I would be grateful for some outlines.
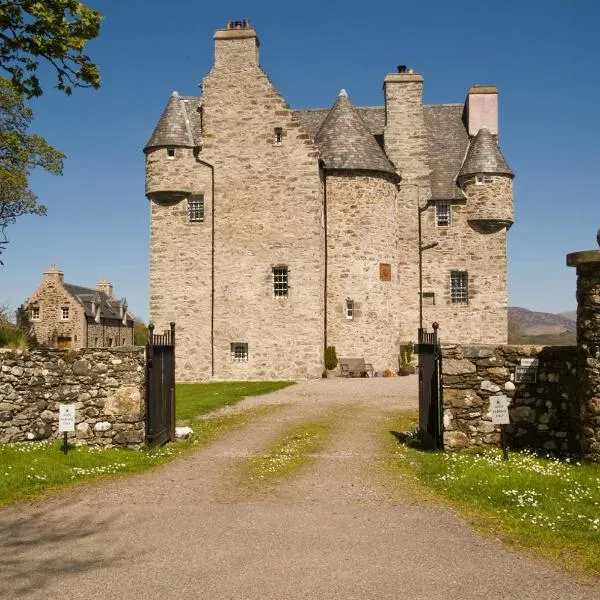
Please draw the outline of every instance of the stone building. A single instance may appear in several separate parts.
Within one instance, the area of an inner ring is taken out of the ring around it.
[[[512,174],[498,146],[498,93],[495,86],[472,86],[464,104],[423,105],[423,77],[403,66],[383,78],[383,107],[355,107],[343,89],[330,109],[292,110],[259,65],[257,34],[246,21],[230,23],[215,33],[215,62],[202,84],[202,97],[182,97],[174,91],[146,147],[146,190],[151,212],[150,261],[150,316],[159,330],[175,320],[178,332],[177,373],[179,380],[288,378],[319,377],[323,370],[323,347],[334,344],[340,357],[364,357],[377,371],[397,369],[400,343],[416,339],[422,310],[424,324],[438,321],[444,342],[507,343],[506,233],[513,221]]]
[[[133,320],[127,309],[126,298],[115,298],[112,284],[105,279],[101,280],[94,289],[74,285],[64,282],[64,274],[53,264],[43,275],[42,283],[25,303],[19,308],[19,319],[21,326],[26,328],[31,336],[42,346],[66,348],[109,347],[133,345]]]

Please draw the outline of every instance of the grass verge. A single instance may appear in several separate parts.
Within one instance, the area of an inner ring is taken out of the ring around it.
[[[314,460],[311,455],[321,449],[331,429],[329,423],[319,422],[310,422],[299,425],[288,431],[280,441],[275,444],[263,455],[252,457],[246,460],[244,465],[245,481],[250,484],[267,484],[276,482],[295,472],[300,468]]]
[[[190,425],[194,432],[193,438],[184,442],[136,451],[118,448],[108,449],[99,449],[82,446],[70,449],[67,455],[62,454],[62,444],[56,441],[26,442],[0,444],[0,505],[32,498],[53,490],[75,486],[88,481],[140,472],[169,461],[183,452],[209,442],[226,432],[242,426],[254,419],[275,410],[278,406],[265,406],[235,414],[206,418],[207,413],[226,405],[234,404],[245,396],[267,393],[291,384],[290,382],[258,382],[239,383],[226,382],[205,384],[182,384],[177,386],[177,419]]]
[[[448,501],[464,515],[478,530],[495,536],[512,545],[527,549],[572,571],[600,576],[600,466],[540,456],[525,452],[511,452],[509,461],[504,461],[500,450],[492,449],[455,453],[426,452],[392,440],[388,457],[388,466],[392,472],[419,487],[433,491],[435,495]],[[408,431],[416,426],[416,413],[405,413],[391,427],[396,432]]]
[[[176,384],[176,402],[177,420],[179,424],[189,424],[200,416],[219,408],[237,403],[246,396],[255,396],[270,393],[292,385],[293,381],[261,381],[257,382],[216,382],[196,384]]]

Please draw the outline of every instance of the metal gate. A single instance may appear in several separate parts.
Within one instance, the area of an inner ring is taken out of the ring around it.
[[[435,449],[443,448],[442,384],[441,349],[437,333],[439,323],[433,323],[433,332],[429,333],[423,329],[419,329],[417,350],[419,359],[419,430],[422,441],[428,447]]]
[[[151,445],[161,445],[175,439],[175,322],[170,322],[170,330],[165,330],[164,334],[154,334],[154,328],[152,324],[149,325],[150,336],[146,348],[146,444]]]

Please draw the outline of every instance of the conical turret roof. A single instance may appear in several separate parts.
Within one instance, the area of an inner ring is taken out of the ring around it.
[[[165,146],[194,147],[194,141],[189,118],[184,101],[177,92],[173,92],[150,139],[144,149],[147,150],[154,147]]]
[[[329,169],[362,170],[378,171],[396,174],[396,170],[385,154],[352,104],[346,92],[342,90],[315,137],[325,168]]]
[[[513,177],[514,175],[504,158],[499,148],[496,137],[492,135],[488,129],[483,127],[471,141],[463,164],[459,173],[459,177],[479,173],[503,174]]]

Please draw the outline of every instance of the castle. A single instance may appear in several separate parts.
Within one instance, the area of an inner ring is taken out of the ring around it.
[[[356,108],[343,89],[330,109],[292,110],[259,65],[257,32],[244,20],[215,32],[215,62],[202,84],[202,97],[182,97],[174,91],[146,147],[146,190],[151,212],[150,259],[150,317],[160,332],[173,320],[177,325],[177,376],[179,381],[312,378],[322,375],[324,346],[335,345],[339,357],[364,357],[378,371],[398,369],[399,344],[416,338],[419,325],[439,321],[442,341],[499,344],[507,342],[506,237],[513,220],[512,173],[498,146],[498,93],[495,86],[471,86],[464,104],[423,105],[423,77],[403,66],[383,79],[384,107]]]

